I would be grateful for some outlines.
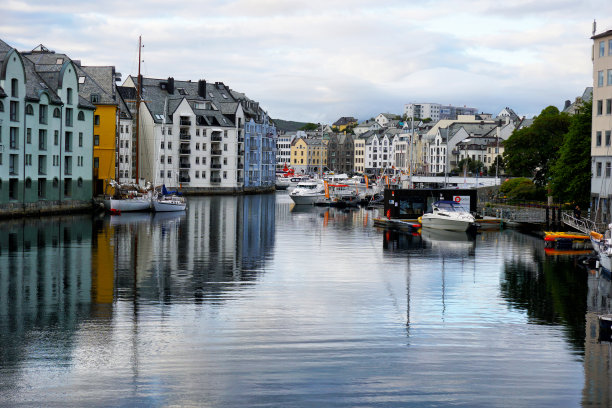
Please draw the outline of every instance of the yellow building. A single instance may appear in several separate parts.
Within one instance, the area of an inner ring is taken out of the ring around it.
[[[358,173],[365,173],[365,139],[355,138],[354,143],[354,171]]]
[[[111,179],[116,179],[116,142],[118,131],[118,98],[115,79],[117,75],[113,66],[81,66],[79,70],[79,95],[88,100],[97,107],[94,116],[93,170],[94,186],[94,196],[110,192],[107,186]]]
[[[358,122],[356,118],[350,117],[341,117],[340,119],[335,122],[332,126],[333,129],[337,129],[338,131],[342,132],[350,128],[357,126]]]
[[[290,159],[291,167],[295,169],[296,173],[309,174],[314,173],[318,173],[327,166],[327,161],[328,155],[327,146],[328,140],[296,138],[292,143]]]

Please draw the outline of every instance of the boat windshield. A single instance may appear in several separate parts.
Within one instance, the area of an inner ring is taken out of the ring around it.
[[[318,186],[316,184],[312,184],[308,183],[309,184],[304,183],[302,184],[298,184],[297,188],[298,187],[304,189],[314,189]]]
[[[467,212],[463,206],[462,206],[458,203],[454,201],[439,201],[433,204],[440,210],[442,210],[452,212]]]

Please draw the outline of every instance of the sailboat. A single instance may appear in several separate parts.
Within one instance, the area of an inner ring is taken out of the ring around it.
[[[140,70],[141,52],[142,45],[141,42],[141,37],[139,37],[139,54],[138,77],[138,85],[136,93],[136,164],[136,183],[119,183],[115,180],[111,180],[108,185],[114,189],[114,195],[105,196],[103,203],[106,210],[115,214],[120,214],[121,212],[148,211],[151,209],[151,204],[152,198],[149,186],[143,189],[138,185],[139,175],[138,155],[139,119],[139,111],[141,96]]]

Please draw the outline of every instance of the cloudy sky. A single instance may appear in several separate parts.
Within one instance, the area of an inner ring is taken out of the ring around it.
[[[342,116],[353,116],[362,121],[383,112],[402,113],[404,104],[411,102],[430,102],[475,107],[482,111],[495,114],[508,105],[520,115],[533,116],[549,105],[561,107],[566,99],[572,100],[592,84],[591,41],[593,19],[597,19],[597,33],[612,29],[612,0],[421,0],[417,2],[408,0],[237,0],[127,1],[109,0],[94,2],[75,1],[3,0],[0,4],[0,38],[19,50],[30,50],[40,43],[57,52],[63,52],[87,65],[114,65],[124,78],[137,72],[138,35],[144,39],[142,74],[149,77],[220,81],[260,102],[273,118],[291,120],[330,123]]]

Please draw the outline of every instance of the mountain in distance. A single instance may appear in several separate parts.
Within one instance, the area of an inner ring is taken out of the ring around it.
[[[280,119],[272,119],[276,126],[277,131],[292,132],[296,131],[300,129],[308,123],[306,122],[288,121]]]

